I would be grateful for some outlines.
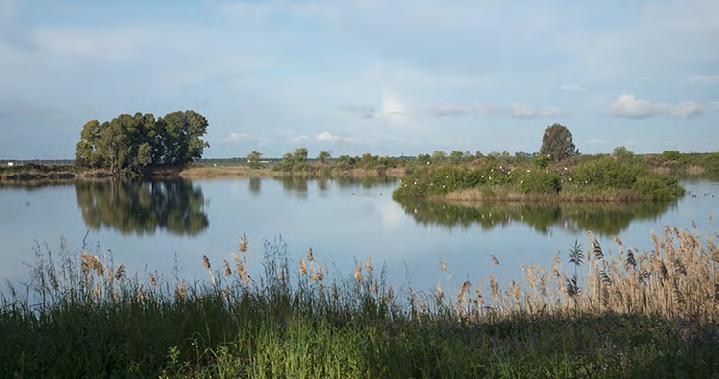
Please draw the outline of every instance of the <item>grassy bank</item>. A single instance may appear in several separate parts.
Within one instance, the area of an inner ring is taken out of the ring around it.
[[[291,176],[314,177],[324,176],[329,177],[353,177],[357,178],[387,176],[385,177],[400,177],[404,175],[404,168],[373,169],[357,168],[343,168],[330,166],[310,165],[302,169],[281,170],[268,166],[251,167],[246,164],[223,165],[194,164],[184,167],[155,167],[147,170],[143,176],[147,178],[164,178],[181,177],[191,179],[249,177],[278,177]],[[17,182],[30,182],[106,178],[112,176],[111,171],[104,169],[91,169],[70,165],[64,165],[50,166],[33,164],[13,167],[0,167],[0,182],[10,183]]]
[[[591,237],[588,250],[575,245],[566,257],[557,257],[551,268],[524,267],[524,276],[503,289],[492,276],[475,282],[468,280],[456,289],[440,288],[424,292],[409,288],[393,288],[385,283],[386,274],[374,268],[371,261],[358,264],[351,278],[337,277],[310,252],[298,262],[288,262],[282,244],[265,244],[264,273],[246,272],[246,257],[257,250],[243,242],[238,253],[224,262],[211,262],[205,257],[199,262],[207,272],[207,281],[190,283],[178,278],[128,276],[124,267],[85,253],[78,256],[67,252],[46,256],[35,266],[34,279],[27,289],[5,292],[0,313],[0,377],[73,377],[96,376],[188,377],[446,377],[713,377],[719,364],[718,253],[713,241],[701,239],[696,231],[665,230],[662,236],[654,236],[655,248],[648,253],[625,249],[618,240],[615,255]],[[440,262],[440,275],[449,275],[446,264]],[[498,258],[487,261],[500,266]]]
[[[188,178],[242,177],[269,177],[292,176],[319,177],[317,176],[342,177],[375,177],[380,176],[399,177],[404,174],[404,170],[399,168],[387,169],[362,169],[358,168],[350,169],[345,169],[334,167],[310,166],[306,169],[284,170],[267,167],[251,167],[247,165],[230,165],[222,166],[194,165],[177,172],[177,175]]]
[[[508,164],[489,159],[477,162],[471,165],[429,165],[409,171],[393,195],[396,199],[409,198],[419,199],[423,198],[459,201],[482,201],[489,200],[512,201],[543,201],[547,202],[568,201],[581,202],[602,201],[607,202],[647,200],[658,201],[673,200],[684,194],[684,189],[679,185],[676,177],[657,173],[642,159],[631,156],[626,157],[608,156],[592,159],[571,160],[541,167],[529,163],[519,164]]]

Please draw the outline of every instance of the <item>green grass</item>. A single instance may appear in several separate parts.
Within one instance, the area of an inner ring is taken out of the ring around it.
[[[254,378],[303,377],[413,377],[417,378],[458,377],[714,377],[719,360],[719,329],[717,325],[717,299],[709,296],[718,284],[716,274],[719,253],[703,250],[715,246],[710,240],[705,246],[693,233],[668,230],[656,239],[659,252],[622,252],[615,261],[606,256],[595,239],[591,251],[579,252],[580,262],[574,267],[588,268],[586,288],[582,283],[572,293],[563,286],[567,274],[525,274],[525,284],[514,283],[504,293],[490,276],[490,295],[466,281],[456,296],[439,289],[433,293],[418,292],[410,288],[396,291],[385,283],[387,273],[374,271],[370,262],[358,266],[352,278],[334,277],[313,257],[302,258],[299,269],[290,269],[283,243],[265,243],[264,273],[246,273],[246,252],[234,257],[235,273],[227,261],[213,269],[203,257],[209,280],[190,284],[176,277],[128,278],[123,266],[113,266],[85,253],[79,256],[65,251],[40,257],[28,288],[6,291],[0,309],[0,377],[250,377]],[[639,293],[645,294],[626,304],[626,300]],[[626,265],[626,270],[614,270],[615,264]]]
[[[226,299],[216,293],[176,303],[166,303],[158,300],[139,303],[67,305],[45,313],[38,319],[28,318],[23,311],[7,311],[2,318],[3,344],[0,351],[3,364],[0,376],[43,377],[159,376],[182,377],[428,377],[677,377],[711,377],[718,360],[716,330],[709,327],[684,327],[678,323],[638,316],[593,315],[535,316],[518,315],[467,325],[440,314],[416,321],[403,314],[384,315],[382,308],[367,304],[361,313],[321,310],[303,309],[295,305],[292,298],[264,299],[247,296],[228,306]]]

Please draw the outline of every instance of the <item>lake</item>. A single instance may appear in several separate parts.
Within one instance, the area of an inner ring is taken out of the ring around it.
[[[0,238],[2,242],[0,279],[16,283],[26,280],[36,250],[59,252],[62,239],[70,251],[79,252],[84,246],[95,255],[111,254],[116,264],[124,263],[130,272],[142,276],[151,271],[168,274],[177,266],[181,276],[190,280],[205,277],[200,264],[201,255],[207,255],[216,269],[233,252],[237,252],[241,236],[245,234],[249,242],[250,271],[259,270],[264,241],[284,241],[292,266],[312,247],[315,256],[333,272],[351,276],[356,262],[372,257],[375,267],[385,266],[390,283],[430,289],[441,279],[444,285],[452,286],[462,281],[484,279],[490,273],[504,282],[522,277],[521,265],[540,264],[549,266],[555,254],[560,250],[566,263],[566,250],[577,240],[587,247],[587,232],[591,230],[607,250],[616,250],[615,235],[627,246],[642,250],[651,248],[650,232],[661,233],[664,225],[689,228],[695,222],[700,233],[707,234],[717,231],[708,218],[717,216],[719,208],[719,180],[707,179],[683,181],[688,194],[674,203],[532,205],[526,204],[496,203],[471,206],[425,202],[396,202],[390,195],[399,182],[394,179],[315,179],[284,177],[280,178],[246,178],[133,182],[96,181],[32,187],[0,187]],[[439,271],[439,259],[444,259],[452,276],[448,278]],[[499,267],[492,264],[492,254],[500,261]]]

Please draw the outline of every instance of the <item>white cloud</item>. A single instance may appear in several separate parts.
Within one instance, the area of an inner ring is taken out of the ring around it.
[[[561,86],[560,89],[564,91],[573,92],[585,92],[587,89],[583,84],[579,83],[575,83],[571,84],[566,84]]]
[[[633,94],[622,94],[612,106],[611,114],[615,117],[638,119],[645,118],[657,115],[663,115],[682,118],[692,118],[700,115],[705,111],[702,105],[693,101],[683,101],[676,104],[657,103],[647,100],[638,98]]]
[[[703,74],[701,75],[693,75],[689,78],[691,82],[695,82],[709,84],[719,83],[719,75],[709,75]]]
[[[525,118],[529,119],[534,118],[540,118],[560,116],[562,114],[559,108],[553,107],[543,108],[545,109],[534,110],[523,104],[519,103],[512,103],[511,113],[513,117],[518,118]]]
[[[655,113],[655,108],[654,104],[646,100],[636,98],[633,94],[622,94],[612,106],[611,114],[616,117],[630,118],[634,118],[636,119],[649,117]]]
[[[321,142],[340,143],[352,143],[358,141],[356,138],[352,137],[334,135],[328,131],[323,131],[315,136],[316,140]]]

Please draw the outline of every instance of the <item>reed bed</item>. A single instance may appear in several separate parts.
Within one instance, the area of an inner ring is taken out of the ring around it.
[[[297,262],[288,260],[287,246],[281,241],[266,242],[256,249],[243,234],[238,250],[218,263],[205,256],[197,259],[208,279],[188,283],[178,275],[132,274],[98,251],[74,254],[62,245],[59,253],[39,252],[31,283],[4,291],[0,313],[0,377],[358,377],[716,377],[719,360],[719,251],[712,237],[703,237],[694,229],[666,228],[660,235],[652,235],[654,248],[644,252],[626,248],[618,238],[610,249],[590,234],[583,246],[578,242],[554,258],[551,267],[523,267],[523,277],[503,286],[493,277],[464,281],[455,289],[440,285],[429,291],[390,286],[384,269],[375,267],[371,259],[355,262],[354,272],[347,277],[331,272],[311,248]],[[249,272],[247,257],[262,251],[264,272]],[[445,260],[439,260],[438,275],[450,275]],[[501,257],[489,256],[487,265],[502,266]]]

